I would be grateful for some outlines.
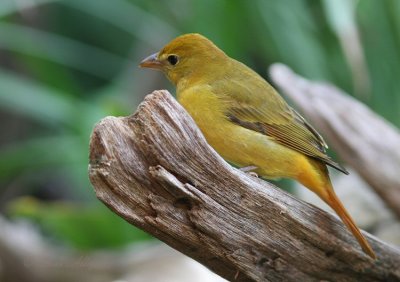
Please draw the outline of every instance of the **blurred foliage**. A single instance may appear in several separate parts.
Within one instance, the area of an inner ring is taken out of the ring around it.
[[[0,187],[0,202],[3,213],[5,204],[16,198],[27,195],[56,203],[48,204],[31,201],[21,201],[11,210],[11,214],[27,217],[40,224],[47,232],[73,246],[83,249],[122,245],[145,237],[105,208],[100,209],[87,177],[88,142],[92,126],[105,115],[126,115],[132,113],[145,94],[155,89],[172,87],[160,73],[137,69],[137,64],[145,56],[158,50],[171,39],[183,33],[198,32],[210,38],[231,56],[247,64],[266,77],[267,66],[275,62],[283,62],[307,78],[329,81],[355,96],[395,125],[400,126],[400,0],[326,0],[322,1],[308,0],[253,0],[154,1],[142,0],[29,0],[1,0],[0,5]],[[64,200],[72,203],[60,204]]]
[[[14,219],[21,218],[28,219],[33,222],[40,224],[44,232],[58,244],[69,246],[82,250],[99,249],[119,247],[133,241],[142,241],[151,239],[151,236],[139,229],[134,229],[119,218],[116,214],[109,212],[105,206],[99,204],[88,206],[79,206],[79,204],[75,204],[60,202],[45,203],[29,197],[24,197],[9,203],[8,210]]]

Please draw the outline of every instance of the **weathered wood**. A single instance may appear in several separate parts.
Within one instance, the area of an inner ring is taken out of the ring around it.
[[[399,130],[380,117],[363,104],[334,86],[325,83],[309,81],[296,74],[287,67],[281,64],[276,64],[271,67],[270,71],[272,79],[281,90],[296,103],[297,107],[301,109],[307,119],[311,121],[328,141],[328,142],[345,162],[361,175],[396,215],[400,219],[400,134]]]
[[[400,281],[400,251],[365,233],[379,259],[374,261],[362,252],[355,240],[340,221],[330,214],[299,200],[268,183],[231,167],[208,145],[192,119],[167,91],[157,91],[148,95],[135,114],[128,117],[107,117],[97,124],[91,136],[89,175],[98,197],[111,209],[129,222],[148,232],[176,249],[200,262],[227,279],[239,281]]]

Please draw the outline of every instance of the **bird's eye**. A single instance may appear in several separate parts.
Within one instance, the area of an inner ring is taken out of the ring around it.
[[[178,56],[174,55],[169,55],[167,59],[170,64],[172,65],[176,65],[178,62]]]

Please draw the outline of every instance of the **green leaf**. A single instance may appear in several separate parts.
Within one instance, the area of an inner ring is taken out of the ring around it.
[[[48,126],[69,126],[72,128],[80,128],[84,123],[86,131],[89,122],[91,127],[94,122],[104,115],[100,107],[79,100],[55,89],[50,88],[43,84],[39,84],[6,71],[0,69],[0,108],[7,109],[33,119]],[[78,120],[84,115],[84,120]]]
[[[284,63],[288,64],[298,72],[310,78],[317,79],[325,79],[329,78],[329,72],[326,67],[326,57],[320,41],[316,35],[318,30],[314,23],[310,10],[308,9],[305,1],[259,1],[257,2],[262,22],[266,28],[264,32],[268,32],[269,37],[260,35],[260,39],[268,41],[266,44],[274,44],[275,51]]]
[[[60,35],[16,24],[0,23],[0,48],[41,58],[83,71],[101,78],[108,78],[125,64],[133,64],[126,59],[114,54],[92,45],[88,44]]]
[[[72,99],[54,89],[50,89],[44,85],[33,82],[6,71],[0,69],[0,107],[8,109],[34,119],[43,123],[51,125],[60,124],[68,124],[70,116],[74,113],[74,104]]]
[[[159,48],[174,36],[178,35],[179,31],[165,21],[152,15],[152,14],[142,9],[138,6],[125,0],[115,0],[111,1],[107,0],[88,1],[74,0],[67,0],[62,2],[61,4],[74,8],[101,19],[106,22],[110,23],[127,32],[133,36],[157,48]],[[155,37],[155,31],[157,35]]]

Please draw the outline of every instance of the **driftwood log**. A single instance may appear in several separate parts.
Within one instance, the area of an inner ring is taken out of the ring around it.
[[[296,105],[319,131],[327,138],[328,142],[345,162],[353,168],[375,191],[400,220],[400,131],[364,105],[334,86],[329,84],[309,81],[291,71],[288,67],[281,64],[275,64],[270,69],[271,77],[275,83]]]
[[[192,119],[167,91],[156,91],[148,95],[135,114],[128,117],[107,117],[97,124],[91,136],[89,174],[97,195],[107,206],[130,223],[150,233],[174,248],[193,258],[228,280],[239,281],[400,281],[400,251],[365,233],[379,259],[374,261],[362,252],[355,240],[338,219],[330,214],[297,199],[267,182],[235,169],[225,162],[207,143]]]

